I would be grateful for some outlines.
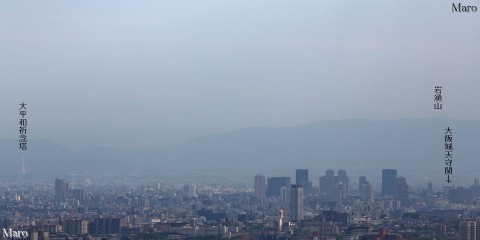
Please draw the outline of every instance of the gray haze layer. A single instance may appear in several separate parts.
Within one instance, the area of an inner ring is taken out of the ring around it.
[[[480,56],[480,23],[478,14],[451,13],[451,2],[445,1],[251,1],[61,1],[0,1],[0,135],[8,139],[17,137],[18,104],[23,101],[28,104],[29,139],[49,139],[76,149],[96,145],[135,148],[153,148],[169,146],[191,140],[204,134],[255,126],[289,126],[329,119],[360,118],[387,120],[402,118],[448,117],[469,120],[480,119],[478,103]],[[433,87],[443,85],[444,110],[433,111]]]
[[[480,121],[471,121],[447,119],[402,120],[388,121],[353,120],[325,121],[292,127],[271,128],[267,127],[259,127],[201,137],[187,143],[160,149],[150,149],[136,150],[107,147],[92,147],[75,151],[45,140],[32,142],[30,149],[26,153],[18,151],[11,146],[16,146],[16,140],[0,139],[0,160],[2,176],[10,176],[19,174],[24,156],[30,176],[44,176],[76,174],[98,174],[102,173],[127,175],[134,174],[179,180],[192,179],[227,179],[231,181],[233,177],[251,180],[255,174],[264,174],[271,176],[291,176],[296,168],[308,168],[316,178],[330,168],[356,170],[357,174],[371,176],[380,173],[381,168],[398,168],[401,174],[407,177],[421,178],[423,183],[432,179],[443,183],[447,179],[444,174],[445,160],[444,142],[445,128],[453,127],[454,165],[455,184],[462,180],[469,183],[480,176],[480,172],[478,168],[479,152]]]

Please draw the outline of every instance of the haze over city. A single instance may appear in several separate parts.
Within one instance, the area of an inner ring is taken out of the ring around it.
[[[88,1],[76,2],[50,1],[43,3],[32,1],[5,1],[0,4],[0,80],[1,137],[13,139],[17,136],[17,105],[23,101],[29,105],[29,136],[33,139],[48,139],[73,149],[99,145],[140,149],[170,146],[189,141],[200,136],[258,126],[294,126],[326,120],[353,119],[390,120],[414,118],[444,117],[478,121],[480,114],[476,97],[480,85],[478,81],[480,26],[474,15],[452,15],[449,6],[428,1],[404,1],[400,3],[368,1],[304,1],[300,2],[278,1],[237,1],[227,2],[206,0],[200,2],[166,1],[146,1],[139,3],[124,1]],[[433,87],[443,85],[445,108],[441,111],[433,111]]]
[[[366,240],[444,239],[480,240],[480,175],[479,163],[480,110],[479,106],[480,32],[476,1],[345,1],[225,0],[169,1],[157,0],[135,1],[118,0],[46,1],[0,1],[0,229],[0,239],[57,240],[223,239]]]

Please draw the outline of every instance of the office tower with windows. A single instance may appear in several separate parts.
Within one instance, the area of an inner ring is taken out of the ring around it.
[[[347,174],[345,170],[342,169],[338,171],[338,174],[336,178],[336,183],[339,184],[341,184],[340,183],[345,185],[345,191],[347,196],[349,193],[349,180]]]
[[[360,176],[359,179],[359,191],[361,188],[362,184],[368,183],[367,182],[366,177],[364,176]]]
[[[461,240],[477,240],[477,234],[478,234],[477,230],[480,230],[478,226],[479,226],[478,222],[471,220],[465,220],[459,222],[459,230],[458,239]]]
[[[304,216],[303,209],[303,197],[304,199],[303,192],[303,186],[301,185],[291,185],[290,190],[290,211],[289,215],[291,220],[303,220]]]
[[[398,177],[396,180],[395,196],[400,202],[401,207],[409,207],[410,203],[409,198],[409,187],[407,183],[406,182],[406,178],[402,177]]]
[[[360,187],[360,192],[361,200],[364,201],[369,202],[373,202],[374,200],[374,195],[373,186],[368,182],[364,182],[366,183],[362,183]]]
[[[286,187],[290,186],[290,177],[270,177],[269,179],[268,177],[267,192],[267,197],[280,197],[280,191],[282,187]]]
[[[335,178],[334,171],[331,169],[330,169],[326,171],[325,180],[325,190],[328,199],[333,199],[335,192],[336,188],[335,187]]]
[[[57,178],[55,181],[55,194],[54,198],[55,202],[63,202],[65,201],[68,190],[68,186],[63,179]]]
[[[255,175],[254,190],[255,196],[259,198],[265,198],[266,196],[266,190],[267,186],[266,184],[266,180],[265,176],[261,175],[257,175],[256,177]]]
[[[387,196],[392,196],[392,198],[395,194],[396,189],[397,171],[396,169],[383,169],[382,172],[382,190],[381,188],[382,195]]]
[[[296,184],[299,185],[305,185],[308,181],[309,183],[308,169],[297,169],[296,172]]]

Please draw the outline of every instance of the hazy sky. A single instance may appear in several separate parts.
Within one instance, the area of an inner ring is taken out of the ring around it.
[[[480,119],[480,74],[480,13],[451,13],[451,1],[426,0],[404,1],[335,0],[323,1],[244,0],[140,1],[107,0],[103,1],[33,1],[7,0],[0,3],[0,126],[5,137],[17,136],[18,104],[23,101],[28,104],[30,128],[45,126],[66,130],[65,126],[110,126],[120,128],[157,126],[168,127],[206,127],[214,129],[236,129],[258,125],[273,126],[294,125],[328,119],[358,118],[381,119],[448,117],[463,119]],[[433,111],[434,85],[443,85],[444,111]],[[479,1],[461,1],[466,4],[479,4]]]

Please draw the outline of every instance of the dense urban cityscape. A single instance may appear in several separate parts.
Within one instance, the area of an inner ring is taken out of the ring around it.
[[[296,169],[294,179],[284,176],[253,176],[249,186],[233,186],[217,184],[161,184],[157,181],[135,183],[130,181],[110,183],[86,179],[82,182],[75,180],[72,184],[61,178],[52,179],[50,183],[25,184],[18,182],[0,182],[0,226],[3,230],[2,239],[10,239],[9,231],[28,231],[28,239],[225,239],[379,239],[478,239],[480,194],[480,181],[473,178],[471,187],[455,187],[452,183],[434,187],[432,182],[425,183],[423,188],[410,188],[406,178],[398,175],[396,169],[382,169],[381,174],[381,189],[375,189],[366,176],[361,176],[357,179],[351,179],[345,170],[328,170],[318,179],[310,179],[308,169]]]
[[[7,0],[0,3],[0,240],[349,240],[480,240],[480,116],[479,99],[480,39],[479,0],[437,1],[319,0],[237,0],[168,1],[96,0],[69,1]]]

